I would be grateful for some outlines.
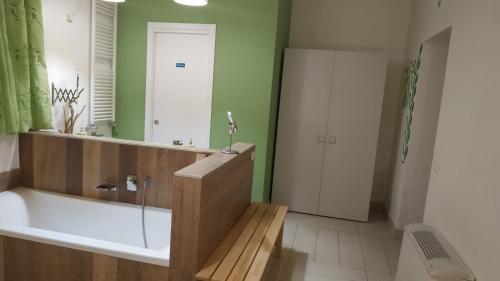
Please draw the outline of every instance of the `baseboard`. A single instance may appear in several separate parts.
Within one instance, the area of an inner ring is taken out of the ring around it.
[[[19,186],[21,181],[21,170],[20,169],[16,169],[9,171],[1,173],[0,174],[0,192],[2,192]]]

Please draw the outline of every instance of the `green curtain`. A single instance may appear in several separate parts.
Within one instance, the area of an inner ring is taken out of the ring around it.
[[[46,129],[51,127],[52,110],[49,95],[49,88],[45,57],[43,34],[42,9],[41,0],[0,0],[0,135],[13,134],[30,130]]]

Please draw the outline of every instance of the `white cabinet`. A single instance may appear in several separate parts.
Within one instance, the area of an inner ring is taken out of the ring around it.
[[[287,205],[293,211],[361,221],[367,221],[374,173],[375,160],[387,64],[385,56],[381,54],[337,51],[286,49],[280,107],[273,190],[273,201]]]

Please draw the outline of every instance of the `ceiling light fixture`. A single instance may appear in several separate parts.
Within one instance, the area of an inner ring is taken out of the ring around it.
[[[195,6],[204,6],[208,4],[208,0],[173,0],[177,3],[182,5]]]

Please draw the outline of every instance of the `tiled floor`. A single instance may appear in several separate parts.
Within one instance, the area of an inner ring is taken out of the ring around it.
[[[265,281],[297,281],[301,280],[308,281],[393,281],[399,255],[401,242],[391,235],[390,227],[383,214],[370,214],[370,223],[361,223],[294,213],[289,213],[286,218],[284,232],[283,251],[280,259],[273,257],[265,277]]]

